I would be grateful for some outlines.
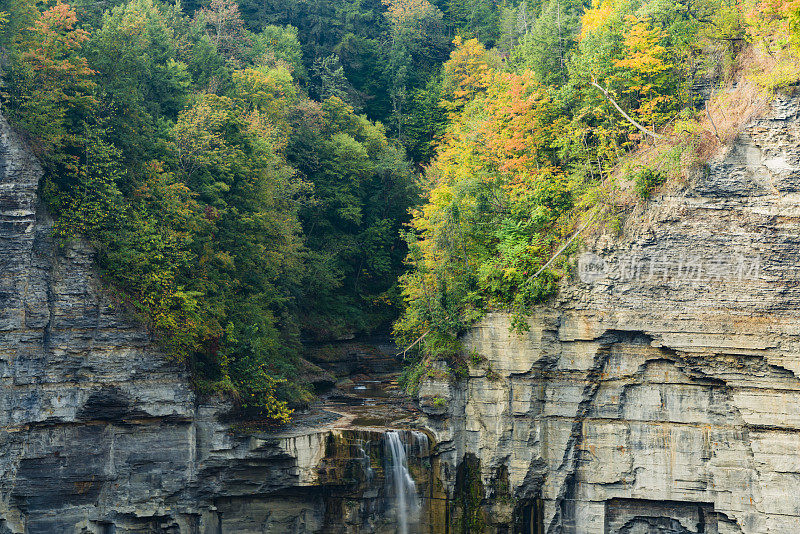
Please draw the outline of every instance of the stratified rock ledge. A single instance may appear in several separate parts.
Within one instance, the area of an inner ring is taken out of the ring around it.
[[[571,275],[553,304],[534,311],[527,334],[510,333],[510,316],[491,313],[466,336],[466,348],[486,359],[482,365],[473,365],[467,382],[455,385],[434,375],[421,385],[421,399],[444,398],[447,413],[430,408],[426,424],[435,432],[444,478],[453,489],[458,464],[474,456],[480,463],[488,531],[536,533],[655,533],[786,534],[800,531],[800,193],[800,99],[779,96],[768,115],[751,123],[733,144],[701,170],[683,191],[655,198],[629,220],[622,237],[599,236],[587,243],[588,262]],[[491,497],[506,486],[510,499]]]

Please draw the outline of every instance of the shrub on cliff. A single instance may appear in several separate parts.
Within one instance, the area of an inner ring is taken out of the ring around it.
[[[641,198],[647,200],[650,196],[655,188],[665,182],[666,176],[662,173],[656,170],[646,168],[637,172],[634,177],[636,191]]]

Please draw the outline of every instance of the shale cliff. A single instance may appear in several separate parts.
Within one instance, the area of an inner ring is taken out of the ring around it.
[[[385,453],[383,432],[332,428],[331,424],[279,433],[239,433],[225,422],[225,403],[199,404],[182,367],[162,355],[141,328],[108,296],[92,266],[92,250],[83,242],[61,245],[52,238],[53,223],[36,198],[42,170],[19,137],[0,116],[0,386],[0,534],[147,533],[216,534],[394,531],[384,472],[392,460]],[[423,494],[428,488],[423,480],[430,469],[426,440],[418,433],[399,433],[409,452],[408,466]]]
[[[455,385],[442,372],[431,372],[421,386],[420,397],[436,437],[443,478],[454,495],[477,492],[481,498],[461,503],[462,533],[474,525],[485,525],[486,531],[538,533],[711,533],[786,534],[800,531],[800,221],[800,98],[779,96],[765,116],[750,123],[733,144],[697,173],[684,190],[655,198],[628,219],[622,237],[605,235],[587,240],[577,271],[565,282],[555,302],[532,312],[526,334],[510,333],[510,317],[500,313],[488,315],[464,339],[472,362],[469,380]]]
[[[681,190],[658,197],[630,216],[622,236],[603,235],[587,240],[579,265],[552,302],[533,311],[525,334],[511,333],[509,316],[491,313],[465,337],[471,368],[467,381],[449,381],[443,368],[428,374],[419,391],[425,424],[435,437],[433,454],[419,433],[403,432],[409,467],[424,497],[422,532],[787,534],[800,531],[800,178],[800,98],[779,97],[767,115],[753,122]],[[108,296],[92,266],[92,249],[80,242],[62,246],[51,238],[53,224],[36,197],[41,168],[5,121],[0,119],[0,423],[0,533],[134,533],[395,532],[387,497],[387,441],[383,431],[333,428],[330,424],[278,433],[241,434],[225,423],[225,404],[197,402],[183,368],[163,356],[140,327]]]

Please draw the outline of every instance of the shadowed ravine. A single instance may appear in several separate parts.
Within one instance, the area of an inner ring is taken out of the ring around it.
[[[765,117],[756,120],[681,189],[640,207],[619,235],[603,233],[586,239],[585,247],[612,267],[629,258],[680,258],[693,253],[709,266],[715,259],[758,255],[759,276],[731,280],[719,275],[686,279],[665,268],[656,276],[643,269],[635,278],[611,269],[606,277],[586,281],[570,274],[553,300],[532,310],[524,333],[512,333],[510,314],[489,313],[461,339],[471,358],[468,376],[455,380],[443,361],[434,361],[422,380],[418,404],[397,394],[391,368],[384,389],[369,386],[379,379],[350,366],[350,349],[330,360],[348,375],[328,379],[330,396],[285,428],[265,430],[230,421],[230,403],[196,396],[185,368],[165,356],[105,291],[94,266],[92,248],[80,240],[61,246],[53,239],[53,222],[36,197],[41,170],[21,139],[0,119],[0,259],[4,268],[0,283],[0,534],[125,534],[402,533],[639,534],[784,534],[796,531],[799,519],[800,433],[800,282],[800,128],[798,98],[778,97]]]

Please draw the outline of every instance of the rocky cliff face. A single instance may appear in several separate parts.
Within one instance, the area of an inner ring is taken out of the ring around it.
[[[151,533],[218,534],[392,531],[395,525],[383,475],[387,464],[382,433],[337,429],[323,420],[318,428],[298,428],[286,433],[240,433],[221,421],[226,406],[198,404],[182,367],[168,360],[150,342],[149,336],[106,296],[92,267],[92,250],[81,242],[62,247],[51,238],[53,224],[35,195],[42,170],[19,137],[0,116],[0,384],[0,534]],[[431,469],[428,452],[406,433],[409,467],[423,493],[432,491],[424,481]]]
[[[465,339],[473,363],[469,379],[455,385],[436,372],[421,385],[427,425],[438,440],[433,459],[408,437],[409,468],[428,501],[424,532],[613,533],[792,533],[800,526],[800,254],[800,100],[779,97],[767,116],[752,123],[732,147],[713,161],[683,191],[656,199],[631,217],[622,238],[602,236],[589,242],[582,263],[552,304],[534,311],[526,334],[511,334],[507,315],[490,314]],[[7,124],[0,119],[0,419],[0,533],[220,533],[394,531],[383,479],[387,460],[381,432],[334,429],[327,425],[280,434],[239,434],[219,420],[225,406],[198,404],[182,369],[164,358],[104,292],[92,267],[91,250],[81,242],[61,248],[51,237],[52,223],[35,198],[41,168]]]
[[[651,200],[644,211],[632,215],[621,238],[604,236],[591,240],[578,268],[553,303],[532,313],[527,334],[511,334],[509,316],[493,313],[473,329],[464,342],[474,359],[468,381],[455,385],[435,373],[423,383],[420,394],[439,445],[437,450],[450,491],[458,492],[457,472],[470,464],[480,467],[471,483],[484,497],[470,521],[487,523],[489,531],[536,533],[787,533],[800,531],[800,264],[800,99],[784,97],[776,99],[768,115],[751,123],[732,146],[703,169],[683,191]]]

